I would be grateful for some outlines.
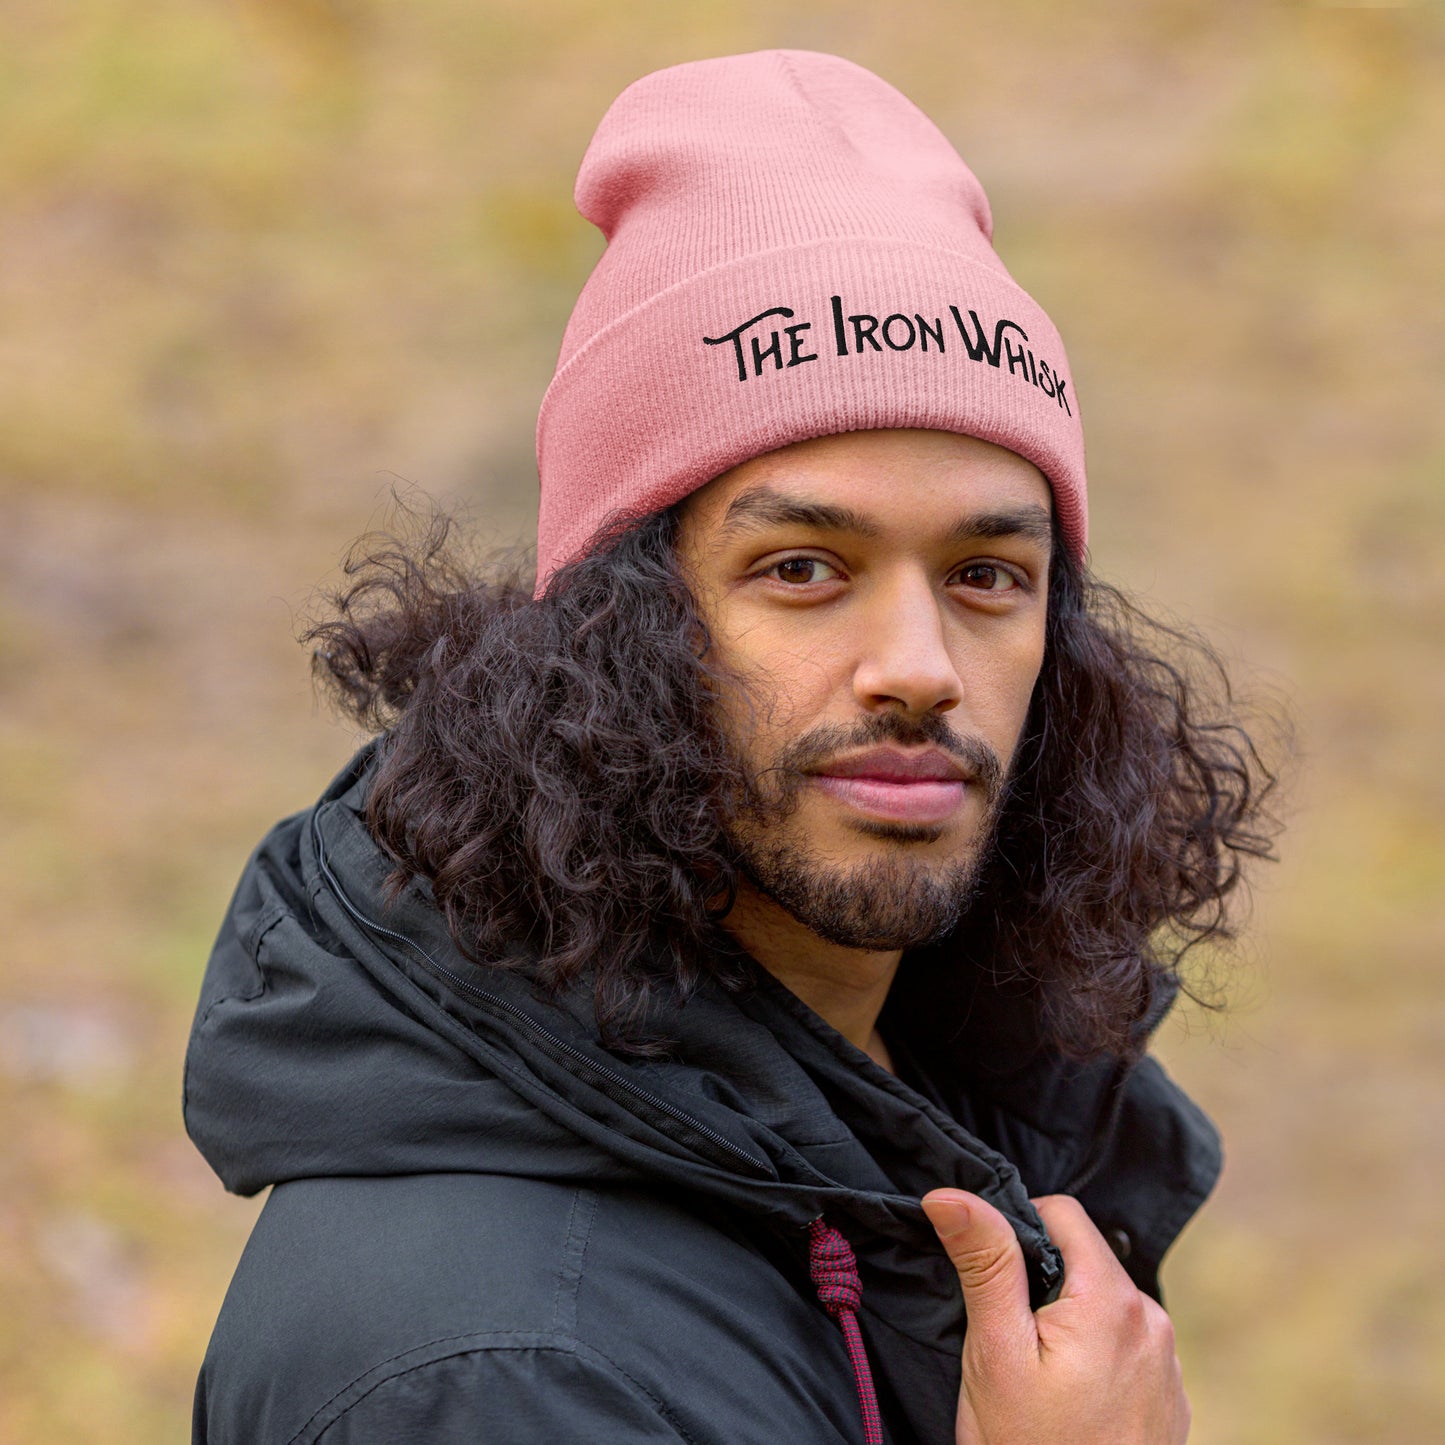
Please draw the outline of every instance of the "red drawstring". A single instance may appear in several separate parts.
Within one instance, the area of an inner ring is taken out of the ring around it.
[[[856,1315],[861,1301],[862,1287],[853,1250],[844,1236],[819,1216],[809,1224],[810,1251],[809,1256],[810,1271],[820,1303],[839,1323],[854,1372],[856,1388],[862,1415],[865,1445],[883,1445],[882,1425],[870,1369]]]

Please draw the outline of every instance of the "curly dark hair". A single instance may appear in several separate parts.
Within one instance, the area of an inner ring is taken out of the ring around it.
[[[613,526],[588,556],[557,572],[537,598],[522,566],[484,569],[457,560],[449,519],[436,513],[412,542],[372,535],[353,547],[330,616],[307,630],[317,674],[352,719],[386,735],[366,810],[369,829],[395,862],[393,888],[425,878],[460,950],[479,965],[526,967],[549,989],[592,971],[599,1020],[614,1047],[650,1049],[636,1028],[658,983],[686,998],[706,972],[733,989],[748,976],[718,928],[738,887],[739,860],[725,830],[730,811],[757,799],[708,702],[723,680],[676,558],[677,508]],[[1184,955],[1236,933],[1232,906],[1246,858],[1271,858],[1275,822],[1263,805],[1278,781],[1243,725],[1220,659],[1198,636],[1153,621],[1056,544],[1051,568],[1044,661],[974,900],[946,944],[997,979],[1021,980],[1036,997],[1043,1037],[1071,1057],[1128,1056],[1142,1046],[1137,1025],[1161,979],[1181,982]]]

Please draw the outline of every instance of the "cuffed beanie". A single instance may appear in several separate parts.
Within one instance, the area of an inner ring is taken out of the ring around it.
[[[577,207],[608,241],[574,308],[537,424],[540,491],[538,589],[559,566],[583,554],[604,524],[664,509],[744,460],[808,438],[870,428],[927,428],[968,434],[1004,446],[1035,464],[1049,481],[1065,544],[1080,557],[1086,543],[1086,477],[1078,405],[1060,336],[1042,309],[1015,283],[991,246],[992,219],[983,188],[939,130],[904,96],[869,71],[841,58],[812,52],[775,50],[684,64],[648,75],[627,88],[608,109],[584,157],[575,187]]]

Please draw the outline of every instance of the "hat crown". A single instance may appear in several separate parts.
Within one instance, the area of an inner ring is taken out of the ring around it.
[[[682,64],[647,75],[624,90],[604,115],[580,167],[575,194],[578,210],[601,230],[609,244],[581,295],[565,334],[560,360],[564,362],[593,335],[675,284],[743,257],[834,238],[898,239],[957,252],[1008,276],[990,243],[993,223],[983,187],[943,134],[910,100],[871,72],[840,57],[798,50],[772,50]]]

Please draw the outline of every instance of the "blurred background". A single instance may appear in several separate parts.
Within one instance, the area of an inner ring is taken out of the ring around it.
[[[1445,406],[1445,16],[1436,5],[1074,0],[637,3],[616,0],[8,0],[0,19],[0,865],[4,949],[0,1001],[0,1440],[26,1443],[185,1439],[194,1372],[258,1203],[226,1196],[181,1132],[180,1062],[212,932],[249,849],[275,818],[309,804],[357,741],[315,702],[295,630],[351,539],[383,518],[393,486],[462,506],[482,543],[526,540],[536,511],[532,427],[571,303],[601,244],[571,206],[573,174],[596,121],[621,86],[659,65],[777,44],[834,51],[873,68],[916,100],[954,141],[991,194],[1000,254],[1065,335],[1089,434],[1095,567],[1215,637],[1250,689],[1288,699],[1301,739],[1283,862],[1262,878],[1227,1017],[1186,1010],[1164,1027],[1160,1054],[1222,1126],[1229,1160],[1219,1190],[1165,1267],[1201,1445],[1421,1444],[1445,1438],[1445,1257],[1441,1232],[1445,926]]]

